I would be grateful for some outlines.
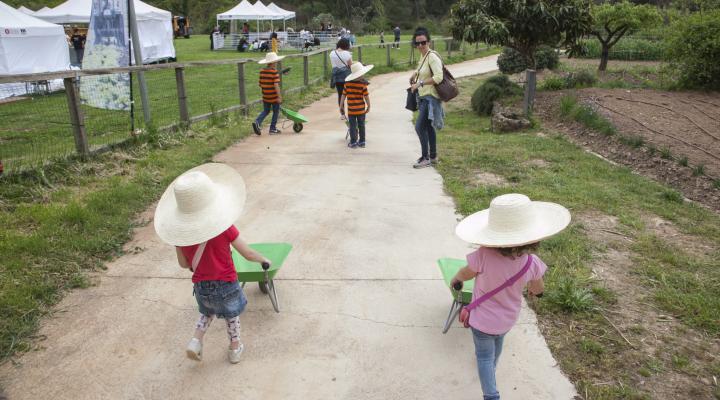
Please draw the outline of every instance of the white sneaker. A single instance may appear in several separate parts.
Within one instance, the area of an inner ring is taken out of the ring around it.
[[[240,357],[244,349],[244,345],[240,342],[238,349],[229,349],[228,352],[228,356],[230,363],[235,364],[239,362],[240,361]]]
[[[196,338],[192,338],[188,344],[186,351],[187,357],[193,360],[201,361],[202,357],[202,343]]]

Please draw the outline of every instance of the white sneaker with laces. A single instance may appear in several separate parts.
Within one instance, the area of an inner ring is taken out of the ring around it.
[[[229,362],[233,364],[235,364],[239,362],[240,361],[240,357],[244,349],[244,345],[240,342],[238,349],[230,349],[228,350],[228,354]]]
[[[202,343],[196,338],[192,338],[188,344],[186,351],[187,357],[193,360],[201,361],[202,357]]]

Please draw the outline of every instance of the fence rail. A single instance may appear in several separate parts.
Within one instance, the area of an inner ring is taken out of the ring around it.
[[[218,114],[235,112],[245,116],[249,115],[253,107],[262,101],[257,79],[260,67],[256,59],[243,58],[221,61],[198,61],[112,68],[77,70],[8,76],[0,74],[0,159],[7,174],[33,168],[73,155],[83,158],[89,154],[126,141],[136,133],[136,127],[166,129],[185,127]],[[143,70],[148,88],[148,105],[152,112],[153,121],[144,121],[139,99],[137,81],[132,79],[131,89],[135,103],[134,111],[113,111],[92,107],[80,101],[79,90],[84,77],[100,77],[112,74],[134,74]],[[326,48],[308,52],[289,55],[282,61],[282,68],[290,68],[291,72],[282,78],[282,93],[291,93],[330,78],[331,68],[328,58],[331,49]],[[396,50],[393,43],[355,45],[354,59],[370,64],[391,66],[418,62],[417,51],[405,40]],[[434,40],[436,50],[451,56],[454,52],[472,52],[471,46],[446,37]],[[15,92],[3,92],[12,89],[25,93],[19,95]]]

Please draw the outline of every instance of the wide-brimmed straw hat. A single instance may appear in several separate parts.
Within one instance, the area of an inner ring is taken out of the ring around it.
[[[259,64],[263,64],[274,63],[279,61],[285,58],[285,56],[279,56],[274,52],[268,52],[265,57],[264,59],[258,61]]]
[[[232,168],[224,164],[216,163],[207,163],[194,168],[182,174],[171,183],[162,196],[155,210],[154,225],[157,234],[166,243],[177,246],[187,246],[202,243],[215,237],[229,228],[240,216],[245,203],[246,191],[243,177]]]
[[[375,65],[369,65],[365,66],[360,62],[355,62],[351,64],[351,74],[346,77],[344,81],[351,81],[356,79],[362,76],[371,70]]]
[[[558,204],[547,202],[531,201],[527,196],[520,194],[505,194],[493,199],[489,208],[475,213],[462,220],[456,227],[456,234],[464,241],[488,247],[512,247],[530,244],[555,235],[567,227],[571,218],[569,211],[564,207]]]

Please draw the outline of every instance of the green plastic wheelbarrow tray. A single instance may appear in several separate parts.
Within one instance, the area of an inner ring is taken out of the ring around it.
[[[281,111],[285,117],[289,120],[293,122],[293,128],[294,132],[298,133],[302,131],[303,127],[303,123],[310,122],[307,118],[298,112],[294,111],[281,107]]]
[[[451,305],[450,311],[443,327],[443,333],[447,332],[463,306],[471,303],[474,286],[474,279],[465,281],[461,290],[459,291],[453,288],[451,285],[452,280],[460,269],[468,265],[465,260],[448,258],[440,258],[437,262],[444,279],[445,285],[449,288],[453,301]]]
[[[242,282],[243,288],[247,282],[258,282],[261,291],[269,296],[275,312],[279,312],[279,305],[276,290],[274,284],[274,278],[292,249],[292,245],[288,243],[256,243],[248,245],[253,249],[271,261],[271,265],[266,269],[259,263],[248,261],[232,248],[232,257],[237,273],[239,282]]]

